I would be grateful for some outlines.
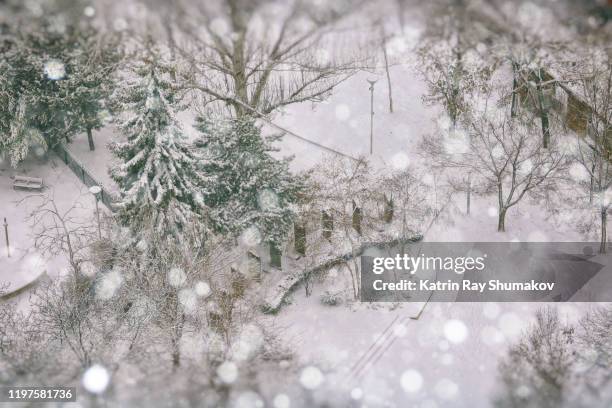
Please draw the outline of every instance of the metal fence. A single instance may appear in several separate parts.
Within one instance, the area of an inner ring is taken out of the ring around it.
[[[101,188],[100,201],[111,210],[114,210],[114,205],[119,199],[118,195],[111,192],[97,179],[87,170],[85,168],[83,164],[71,154],[64,144],[58,144],[54,149],[55,152],[60,158],[87,187],[98,186]]]

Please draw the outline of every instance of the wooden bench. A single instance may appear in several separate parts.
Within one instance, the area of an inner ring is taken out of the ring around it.
[[[13,188],[20,188],[34,190],[41,190],[43,187],[43,179],[39,178],[23,176],[16,175],[14,178]]]

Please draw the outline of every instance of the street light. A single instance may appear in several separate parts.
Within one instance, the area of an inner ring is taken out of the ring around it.
[[[366,79],[369,84],[371,106],[370,119],[370,155],[374,154],[373,153],[373,131],[374,109],[374,86],[377,81],[378,80]]]
[[[95,199],[96,209],[97,224],[98,228],[99,237],[100,241],[102,239],[101,232],[100,218],[98,201],[99,201],[102,190],[100,186],[94,185],[89,188],[89,192],[94,195]]]
[[[11,258],[10,257],[10,247],[8,229],[8,225],[6,217],[4,217],[4,225],[3,223],[5,233],[6,249],[7,253],[7,257]]]

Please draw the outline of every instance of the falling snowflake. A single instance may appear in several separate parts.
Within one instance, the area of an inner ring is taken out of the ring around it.
[[[407,333],[407,327],[403,324],[396,324],[393,329],[393,334],[397,337],[404,337]]]
[[[195,292],[197,296],[205,298],[210,295],[211,291],[210,285],[208,283],[201,281],[200,281],[195,284]]]
[[[183,286],[185,283],[187,279],[185,272],[180,268],[176,267],[172,267],[169,271],[167,275],[168,281],[168,283],[172,286],[177,288]]]
[[[236,397],[231,405],[232,408],[264,408],[264,403],[261,397],[256,392],[250,391],[246,391],[241,393]]]
[[[229,27],[228,23],[222,18],[218,17],[213,19],[210,23],[210,28],[212,32],[220,36],[225,36],[229,31]]]
[[[179,303],[180,303],[185,313],[189,314],[193,314],[197,310],[198,298],[194,290],[185,288],[180,290],[178,294]]]
[[[435,391],[439,398],[447,400],[454,399],[458,395],[459,391],[459,387],[452,381],[448,379],[442,379],[437,383],[435,387]]]
[[[274,397],[273,402],[273,407],[276,408],[290,408],[291,405],[289,396],[285,394],[279,394]]]
[[[458,155],[467,153],[470,149],[470,141],[469,137],[466,132],[457,130],[453,131],[450,131],[448,135],[444,139],[444,147],[447,154],[454,155]]]
[[[393,56],[400,55],[406,51],[408,47],[407,39],[403,37],[395,37],[388,41],[386,45],[386,50],[389,55]]]
[[[518,315],[514,313],[509,312],[504,314],[499,318],[498,325],[503,335],[509,338],[512,338],[519,335],[523,331],[524,323]]]
[[[406,371],[401,375],[400,382],[401,386],[406,393],[416,393],[422,388],[423,384],[423,378],[421,374],[415,370],[411,369]]]
[[[520,398],[527,398],[531,394],[531,390],[528,386],[524,385],[520,385],[516,390],[516,395]]]
[[[114,30],[119,31],[123,31],[127,29],[128,28],[128,24],[126,20],[122,18],[118,18],[113,22],[113,26]]]
[[[243,246],[248,247],[254,247],[260,244],[262,240],[261,234],[259,230],[256,226],[251,226],[242,233],[240,237],[240,242]]]
[[[480,54],[485,54],[487,52],[487,48],[486,44],[482,43],[478,43],[476,49]]]
[[[235,363],[230,361],[226,361],[219,366],[216,371],[218,376],[223,383],[228,384],[235,382],[238,377],[238,368]]]
[[[232,344],[231,351],[233,359],[237,361],[244,361],[250,358],[254,353],[257,350],[263,345],[264,341],[263,333],[260,328],[252,324],[248,324],[242,331],[237,341]]]
[[[351,115],[351,111],[349,107],[345,104],[340,104],[335,107],[335,114],[336,118],[340,121],[345,121],[349,119]]]
[[[95,277],[96,273],[97,273],[97,269],[93,263],[88,261],[87,261],[80,264],[80,273],[84,276],[91,278]]]
[[[102,275],[96,284],[95,291],[98,298],[102,300],[108,300],[112,298],[120,287],[123,282],[123,278],[121,274],[116,270],[114,269]]]
[[[404,170],[408,167],[410,163],[410,159],[409,157],[406,153],[402,152],[398,152],[392,156],[391,161],[392,166],[397,170]]]
[[[457,344],[461,343],[465,341],[468,335],[468,330],[465,324],[459,320],[453,319],[446,322],[444,326],[444,335],[449,342]]]
[[[66,75],[66,71],[64,63],[58,60],[48,60],[44,65],[44,72],[48,79],[53,80],[59,80],[63,79]]]
[[[87,369],[82,378],[82,383],[85,389],[90,392],[96,394],[100,394],[104,392],[108,386],[110,381],[110,375],[108,371],[103,366],[96,364]]]
[[[502,343],[504,340],[504,336],[502,332],[497,328],[493,326],[485,326],[481,332],[481,338],[483,342],[488,345],[496,345]]]
[[[85,7],[83,12],[86,17],[94,17],[96,12],[95,8],[91,6],[86,6],[88,7]]]
[[[315,56],[319,64],[324,65],[328,64],[331,60],[331,56],[328,50],[324,49],[317,49],[315,52]]]
[[[279,202],[278,196],[271,189],[265,189],[258,193],[258,202],[259,206],[262,210],[267,211],[272,210],[278,208]]]
[[[498,216],[498,212],[497,208],[490,206],[487,210],[487,215],[490,217],[496,217]]]
[[[485,304],[483,308],[483,315],[489,319],[495,319],[498,317],[501,310],[499,305],[498,304],[493,302],[490,302]]]
[[[359,400],[363,397],[363,393],[362,389],[357,387],[351,390],[350,395],[353,400]]]
[[[501,159],[501,158],[505,157],[505,153],[504,148],[501,144],[496,145],[491,151],[492,156],[497,159]]]
[[[302,370],[300,377],[300,382],[303,387],[310,390],[313,390],[317,388],[322,384],[324,380],[324,376],[322,372],[318,368],[313,366],[309,366]]]
[[[454,359],[453,355],[449,353],[444,353],[440,358],[440,362],[444,365],[452,365],[454,361]]]

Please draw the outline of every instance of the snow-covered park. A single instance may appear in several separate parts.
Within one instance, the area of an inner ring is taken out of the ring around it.
[[[609,148],[612,118],[612,68],[610,6],[594,0],[587,6],[572,1],[416,0],[335,1],[251,0],[176,1],[44,0],[28,2],[8,0],[0,10],[0,387],[74,387],[77,406],[87,407],[478,407],[609,407],[612,402],[612,277],[607,229],[612,183]],[[367,302],[365,260],[373,254],[419,251],[422,243],[496,243],[502,245],[581,243],[584,252],[566,259],[598,265],[597,270],[553,302],[508,301],[508,296],[482,302],[465,302],[431,293],[419,301]]]

